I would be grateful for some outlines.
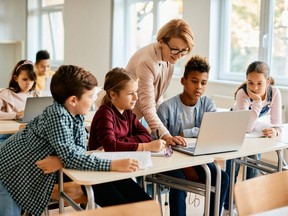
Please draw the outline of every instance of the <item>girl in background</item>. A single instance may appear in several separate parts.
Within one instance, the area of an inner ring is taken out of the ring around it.
[[[252,110],[248,127],[247,132],[257,132],[263,134],[263,136],[271,138],[278,136],[281,132],[282,128],[282,109],[281,94],[278,88],[274,87],[274,81],[270,75],[269,67],[266,63],[259,61],[255,61],[250,64],[247,69],[246,74],[246,80],[237,90],[235,94],[235,104],[233,110]],[[258,176],[258,170],[251,168],[247,168],[247,179],[248,179]],[[226,172],[230,177],[231,167],[231,162],[229,159],[226,163]],[[235,183],[239,172],[240,165],[236,163],[235,176]],[[224,206],[226,210],[229,208],[229,197],[227,194]],[[260,159],[260,155],[253,155],[248,157],[256,159]]]
[[[20,60],[15,66],[12,73],[8,88],[4,89],[0,92],[0,120],[7,119],[17,119],[22,117],[24,112],[25,105],[27,97],[33,97],[38,96],[35,90],[36,75],[34,71],[34,67],[32,62],[27,60]]]
[[[20,60],[15,66],[12,72],[11,77],[8,88],[6,88],[0,91],[0,120],[5,120],[18,119],[22,117],[23,115],[27,97],[34,97],[38,96],[37,92],[35,91],[35,87],[36,75],[34,71],[34,67],[32,62],[27,60]],[[11,135],[9,134],[2,134],[0,137],[0,144]]]

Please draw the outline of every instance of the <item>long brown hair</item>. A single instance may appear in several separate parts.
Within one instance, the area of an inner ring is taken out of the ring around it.
[[[18,62],[14,67],[11,74],[11,78],[9,83],[9,87],[8,88],[14,92],[17,93],[21,91],[19,84],[15,80],[15,76],[17,76],[18,77],[22,71],[26,71],[28,76],[30,80],[34,81],[34,83],[32,87],[29,91],[29,92],[35,89],[36,83],[36,74],[34,70],[34,66],[32,62],[28,60],[22,60]]]

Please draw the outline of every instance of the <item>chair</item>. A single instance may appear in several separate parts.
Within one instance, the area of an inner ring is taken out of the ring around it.
[[[240,216],[244,216],[258,213],[282,207],[288,205],[288,171],[279,172],[258,177],[244,181],[236,183],[234,191],[235,195],[235,200],[239,215]]]
[[[88,200],[87,201],[87,197],[83,192],[80,185],[77,184],[73,182],[66,182],[63,184],[64,190],[64,192],[77,204],[81,204],[79,205],[83,208],[85,208]],[[49,205],[49,206],[55,204],[57,205],[57,209],[59,200],[58,195],[59,191],[58,184],[55,184],[54,187],[51,197],[51,201]],[[48,208],[46,208],[45,211],[45,216],[48,216],[49,214]],[[64,201],[64,206],[68,206],[69,205],[68,203]]]

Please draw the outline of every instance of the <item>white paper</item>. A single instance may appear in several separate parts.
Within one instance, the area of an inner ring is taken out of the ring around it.
[[[93,152],[92,155],[94,155],[102,159],[110,159],[112,160],[129,158],[137,160],[139,163],[139,169],[145,169],[149,167],[152,167],[153,165],[151,157],[151,152],[147,151],[143,151],[131,152],[132,151],[126,152],[122,152],[122,151],[120,152]]]
[[[154,157],[164,157],[165,155],[165,150],[164,149],[158,152],[151,152],[151,156]]]

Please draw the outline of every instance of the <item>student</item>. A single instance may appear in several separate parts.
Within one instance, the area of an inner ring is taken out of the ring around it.
[[[235,93],[235,102],[233,110],[252,110],[248,127],[246,132],[258,132],[262,133],[265,137],[272,138],[277,136],[281,133],[282,129],[282,109],[281,94],[279,90],[274,85],[274,80],[270,76],[269,66],[265,63],[260,61],[255,61],[250,64],[247,69],[246,74],[246,81],[239,87]],[[247,167],[247,174],[246,178],[249,179],[258,176],[258,170]],[[231,160],[226,161],[226,172],[230,177],[231,167]],[[240,165],[236,163],[235,172],[235,177],[234,181],[236,182],[240,167]],[[229,197],[227,194],[225,201],[224,207],[227,211],[229,207]],[[249,157],[256,159],[260,159],[260,155],[253,155]]]
[[[42,95],[51,95],[50,89],[50,85],[51,79],[52,77],[55,72],[50,69],[50,55],[48,51],[44,50],[41,50],[37,52],[36,57],[35,66],[37,78],[36,85],[36,89],[39,91],[41,91]]]
[[[204,112],[215,112],[216,108],[214,103],[211,98],[203,95],[206,89],[210,67],[207,59],[197,55],[195,55],[188,61],[185,67],[184,75],[181,79],[181,83],[183,86],[183,92],[162,103],[159,107],[157,113],[163,124],[169,131],[172,136],[180,135],[184,137],[198,137],[199,130]],[[171,188],[169,196],[170,214],[172,216],[181,216],[186,215],[186,192],[184,191]],[[189,174],[186,169],[177,170],[166,172],[166,174],[176,177],[189,180],[195,179],[201,182],[205,182],[205,173],[201,166],[195,166],[194,169],[188,168]],[[224,199],[226,195],[228,186],[229,178],[227,174],[223,171],[221,171],[221,191],[219,213],[220,215]],[[209,163],[208,166],[211,172],[211,184],[215,186],[216,184],[216,168],[213,163]],[[210,215],[214,215],[214,204],[215,194],[211,192],[210,211]]]
[[[154,135],[157,135],[156,131],[159,131],[159,136],[169,144],[185,144],[184,140],[178,136],[172,136],[162,123],[156,113],[157,110],[162,101],[162,97],[169,85],[174,71],[174,66],[178,61],[178,60],[187,55],[193,50],[194,42],[193,33],[188,23],[181,19],[173,19],[164,25],[159,31],[157,37],[157,42],[151,44],[137,51],[130,59],[125,69],[138,76],[139,80],[138,100],[133,111],[136,115],[138,119],[144,117],[148,124]]]
[[[26,60],[22,60],[17,63],[12,71],[11,77],[8,88],[6,88],[0,91],[0,120],[4,120],[17,119],[23,117],[24,111],[25,106],[27,97],[35,97],[39,95],[35,90],[36,75],[34,71],[33,64],[31,61]],[[2,134],[0,137],[0,144],[11,135],[9,134]]]
[[[84,119],[83,115],[87,114],[93,101],[93,96],[97,82],[96,78],[89,72],[79,67],[70,65],[66,66],[65,65],[60,67],[53,77],[51,83],[51,92],[54,99],[54,103],[43,111],[43,113],[29,122],[26,128],[13,135],[4,142],[0,148],[0,216],[20,215],[20,208],[24,209],[34,215],[40,215],[49,202],[55,181],[56,174],[54,172],[63,166],[72,169],[109,171],[109,170],[130,172],[138,169],[138,162],[132,159],[112,160],[104,159],[100,159],[92,155],[86,155],[86,134],[84,126]],[[53,163],[44,163],[47,157],[52,159]]]
[[[98,147],[103,147],[105,151],[159,151],[163,148],[165,148],[165,140],[156,140],[152,141],[152,137],[148,131],[139,121],[136,116],[132,111],[137,101],[138,81],[137,76],[122,68],[114,68],[106,74],[104,86],[104,89],[106,93],[101,105],[95,114],[91,126],[89,142],[89,149],[92,150],[100,148]]]

